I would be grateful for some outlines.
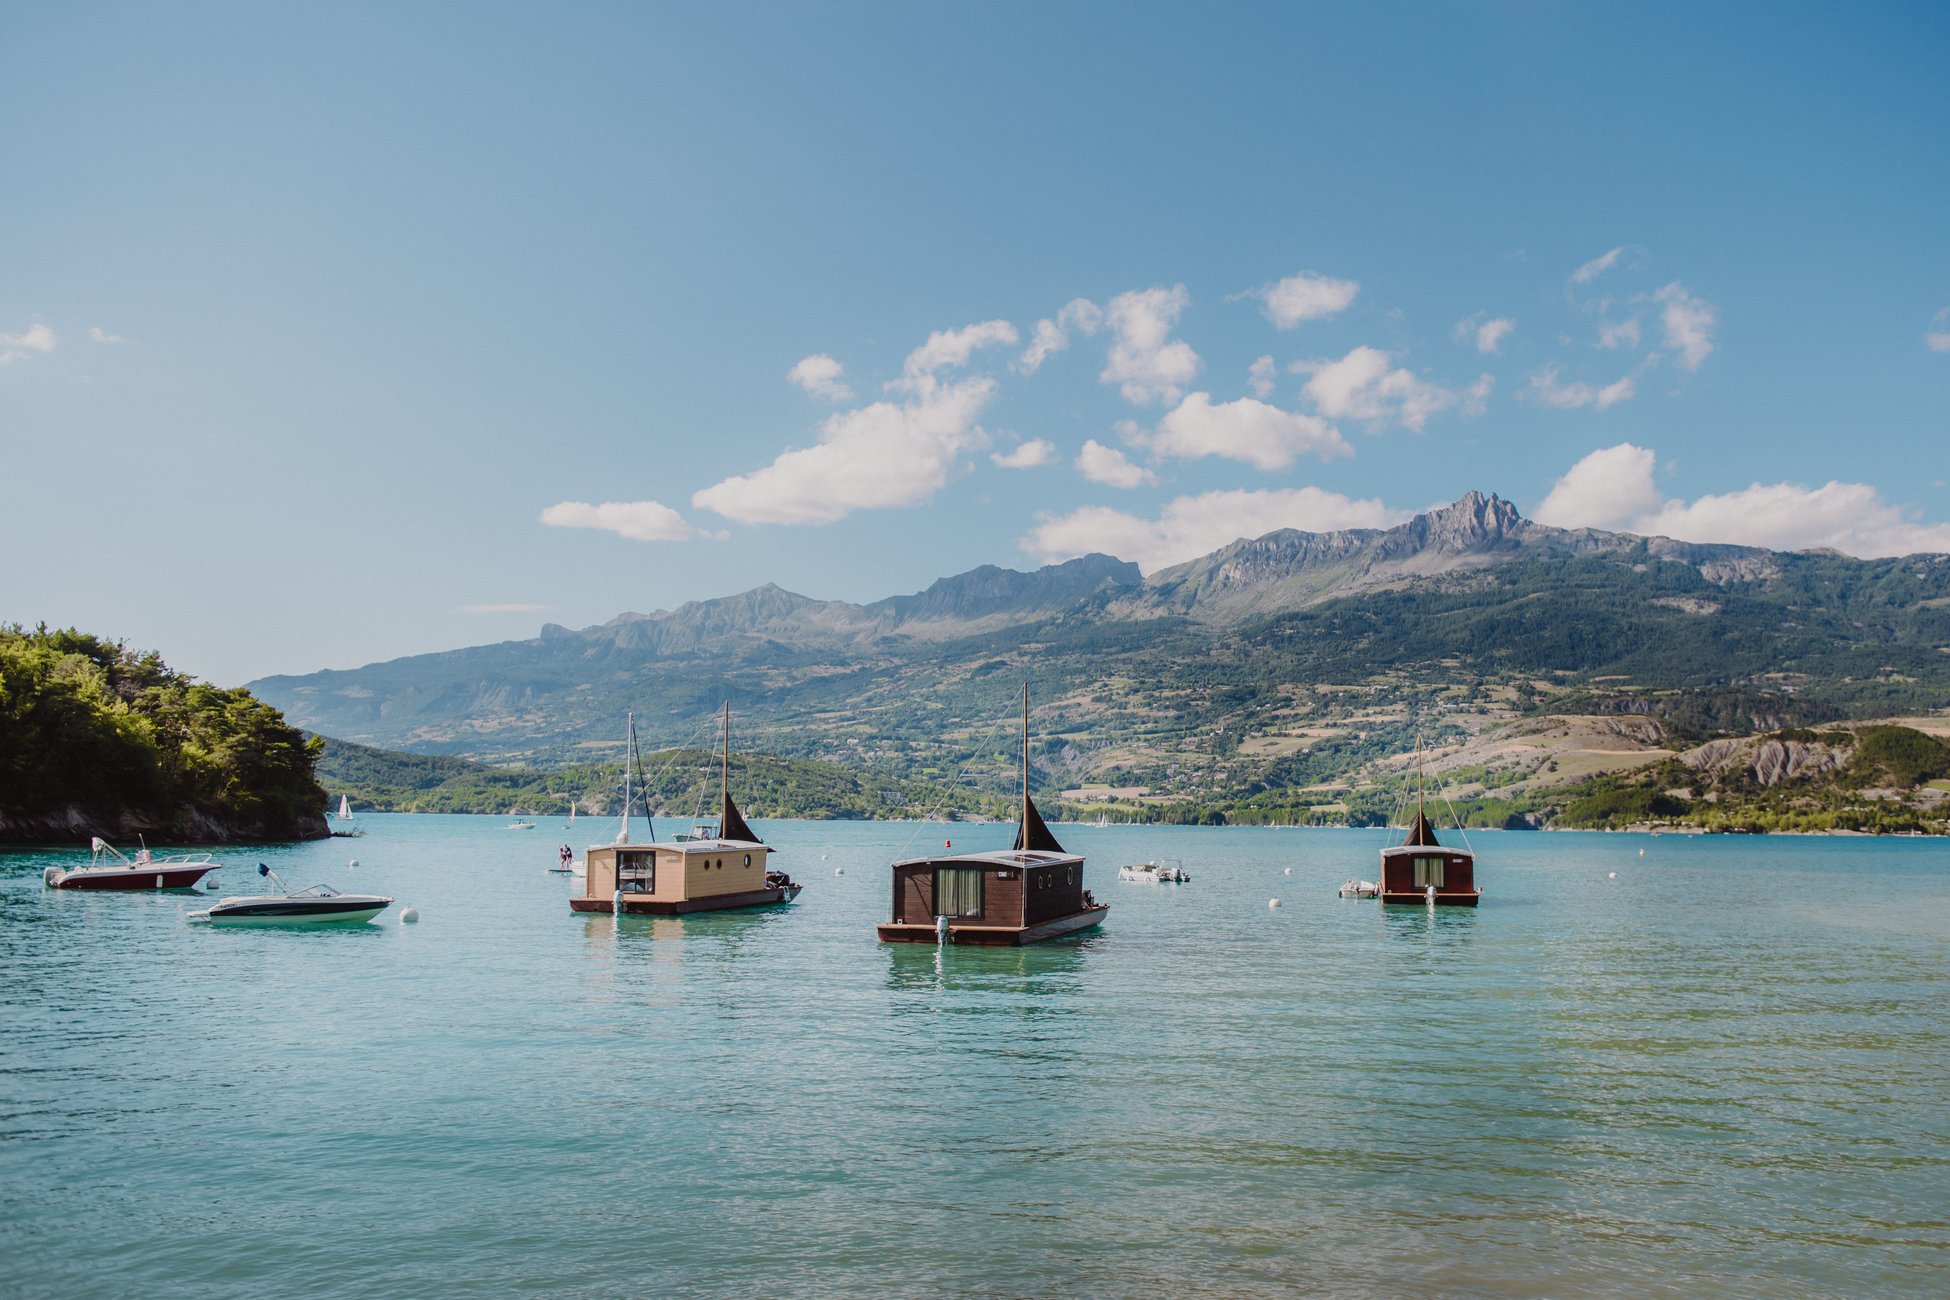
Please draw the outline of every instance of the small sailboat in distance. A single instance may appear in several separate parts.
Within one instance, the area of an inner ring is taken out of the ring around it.
[[[336,819],[341,822],[355,820],[350,808],[349,799],[347,795],[342,794],[339,803]]]

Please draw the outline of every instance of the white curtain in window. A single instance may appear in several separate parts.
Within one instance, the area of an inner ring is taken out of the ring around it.
[[[978,868],[937,868],[935,872],[935,914],[953,917],[979,916],[981,912],[982,892],[982,874]]]

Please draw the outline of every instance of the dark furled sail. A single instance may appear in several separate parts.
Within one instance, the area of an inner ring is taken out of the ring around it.
[[[1439,843],[1430,823],[1424,814],[1418,811],[1415,821],[1403,843],[1408,846],[1438,847]]]
[[[723,795],[722,804],[722,811],[718,835],[719,839],[763,843],[743,819],[727,790]]]
[[[1023,803],[1023,815],[1013,848],[1017,851],[1043,851],[1059,853],[1065,852],[1039,814],[1033,802],[1025,795]]]

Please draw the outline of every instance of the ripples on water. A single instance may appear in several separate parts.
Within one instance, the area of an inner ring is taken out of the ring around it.
[[[1941,1293],[1950,1263],[1950,848],[1942,842],[1479,834],[1481,910],[1429,913],[1334,898],[1340,880],[1373,873],[1380,833],[1060,827],[1113,912],[1099,935],[1022,951],[877,945],[891,862],[940,828],[780,822],[760,826],[807,889],[792,908],[676,920],[570,916],[571,879],[543,873],[557,839],[502,830],[500,818],[371,817],[367,839],[221,854],[227,890],[244,890],[260,856],[293,881],[388,892],[423,909],[421,925],[220,931],[185,924],[194,894],[87,895],[43,890],[39,866],[78,855],[0,854],[0,1293],[26,1295],[797,1294],[1602,1294]],[[1177,888],[1116,882],[1120,862],[1181,857],[1195,879]],[[960,828],[966,849],[1003,845],[1008,828]]]

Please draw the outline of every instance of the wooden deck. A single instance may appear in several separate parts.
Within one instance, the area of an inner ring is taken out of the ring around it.
[[[1091,928],[1101,923],[1109,909],[1109,904],[1101,904],[1080,912],[1047,920],[1028,926],[993,926],[949,923],[948,942],[961,945],[1020,946],[1056,938]],[[876,927],[881,942],[937,943],[937,930],[933,924],[924,925],[885,923]]]

